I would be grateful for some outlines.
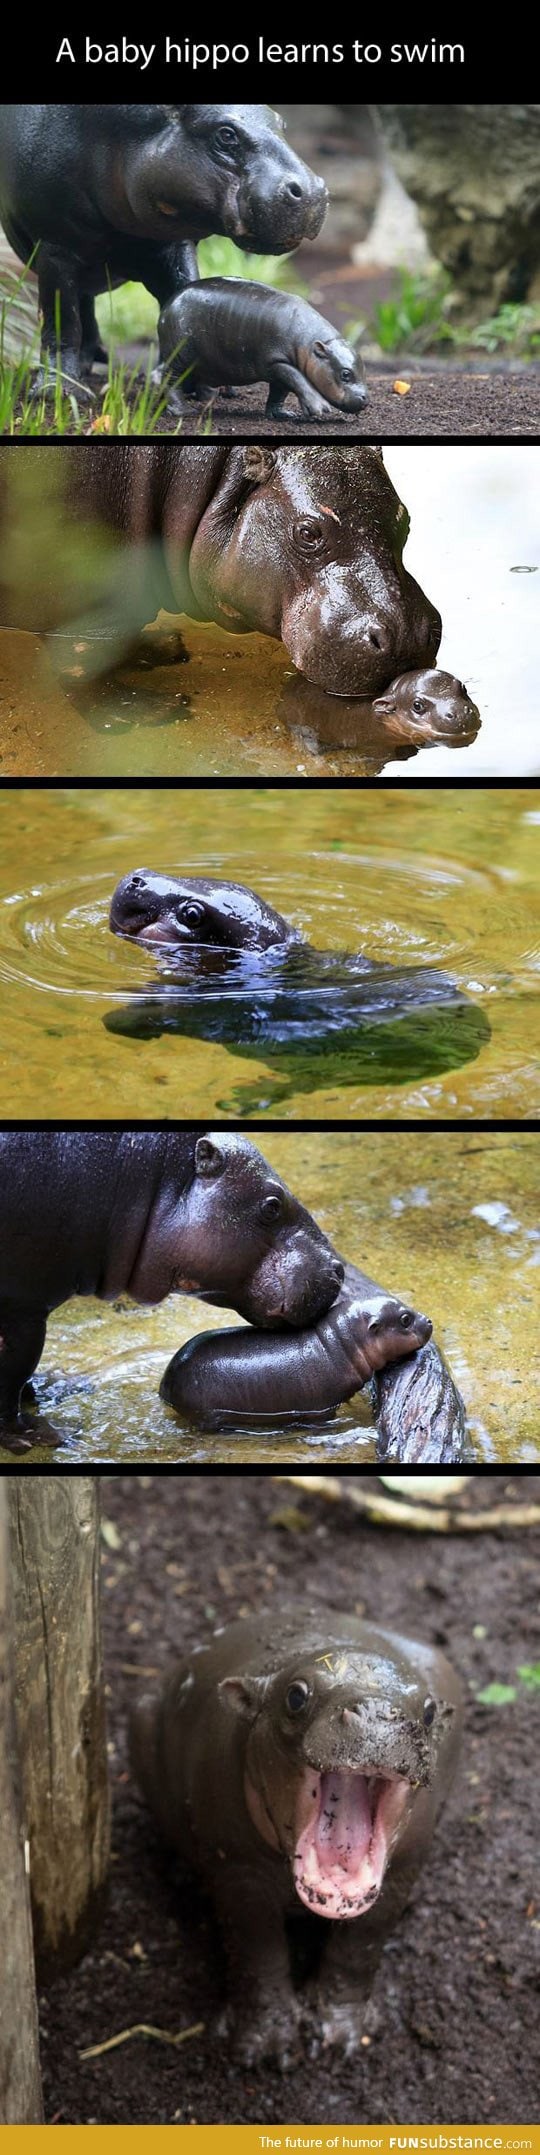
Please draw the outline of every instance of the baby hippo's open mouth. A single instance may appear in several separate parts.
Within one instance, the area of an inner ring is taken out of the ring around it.
[[[367,1912],[379,1896],[389,1855],[406,1807],[412,1796],[412,1785],[407,1779],[385,1779],[373,1772],[337,1771],[317,1772],[309,1767],[303,1777],[300,1805],[303,1819],[309,1805],[309,1817],[298,1839],[293,1860],[295,1890],[311,1912],[334,1920],[356,1918]]]

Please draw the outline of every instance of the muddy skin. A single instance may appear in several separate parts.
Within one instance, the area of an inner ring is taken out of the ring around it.
[[[147,948],[159,959],[160,975],[145,993],[108,1013],[103,1022],[108,1030],[135,1039],[159,1038],[163,1033],[230,1043],[236,1052],[268,1061],[276,1070],[275,1102],[325,1083],[371,1082],[391,1076],[398,1081],[460,1064],[477,1054],[490,1032],[488,1021],[446,975],[434,968],[381,965],[359,954],[318,952],[249,889],[217,879],[160,877],[143,868],[122,879],[112,900],[110,923],[112,931]],[[243,1096],[223,1105],[235,1113],[253,1112],[257,1102]]]
[[[199,1293],[202,1300],[235,1307],[250,1321],[276,1327],[309,1323],[331,1304],[340,1287],[344,1269],[320,1229],[250,1142],[239,1134],[203,1134],[188,1126],[178,1132],[12,1133],[0,1136],[0,1415],[2,1443],[44,1440],[44,1429],[21,1409],[21,1393],[42,1355],[48,1314],[76,1293],[112,1300],[125,1291],[138,1302],[158,1304],[168,1293]]]
[[[464,684],[439,668],[400,675],[390,686],[384,695],[373,702],[373,714],[406,739],[411,732],[415,740],[420,737],[466,743],[475,739],[480,725],[479,711],[470,698]]]
[[[333,1307],[313,1328],[296,1333],[294,1339],[273,1340],[246,1328],[205,1333],[188,1342],[170,1361],[160,1386],[161,1397],[197,1427],[209,1432],[260,1422],[324,1422],[332,1419],[338,1406],[363,1388],[375,1372],[412,1353],[430,1339],[431,1323],[355,1267],[346,1264],[344,1281]]]
[[[100,344],[93,296],[128,280],[141,281],[164,308],[197,274],[196,243],[211,234],[228,234],[242,249],[279,254],[318,234],[326,213],[327,191],[323,181],[306,167],[284,141],[283,120],[263,105],[81,105],[3,106],[0,117],[0,218],[14,252],[26,263],[36,248],[43,356],[57,357],[56,295],[60,293],[62,370],[73,379],[106,355]]]
[[[347,411],[362,410],[368,398],[361,361],[351,347],[315,309],[297,295],[239,279],[210,278],[186,290],[161,313],[159,323],[160,350],[166,367],[164,379],[175,383],[172,402],[179,412],[189,411],[189,396],[203,394],[207,388],[269,382],[266,417],[288,416],[286,398],[292,392],[304,417],[322,418],[335,407]]]
[[[77,689],[140,652],[141,630],[163,610],[213,622],[236,634],[257,630],[281,641],[300,672],[317,687],[339,697],[380,695],[400,670],[433,666],[441,635],[441,618],[401,562],[410,522],[376,448],[322,443],[305,447],[217,447],[168,441],[147,445],[121,443],[4,444],[0,449],[0,624],[47,635],[49,655],[65,687]]]
[[[373,1408],[377,1429],[377,1459],[381,1461],[432,1464],[474,1461],[475,1451],[468,1429],[465,1405],[439,1348],[432,1339],[420,1348],[407,1364],[385,1369],[374,1375],[371,1389]]]
[[[286,2069],[304,2036],[310,2045],[355,2052],[381,1948],[405,1906],[455,1771],[460,1734],[460,1688],[453,1669],[439,1652],[343,1614],[301,1604],[269,1617],[236,1622],[176,1665],[157,1697],[141,1697],[131,1717],[131,1757],[136,1778],[165,1838],[197,1867],[215,1902],[228,1959],[228,2009],[220,2028],[244,2064],[270,2057]],[[299,1920],[308,1975],[301,1988],[294,1985],[287,1925],[292,1916]]]

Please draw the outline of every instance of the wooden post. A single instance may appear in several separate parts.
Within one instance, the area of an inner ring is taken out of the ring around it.
[[[9,1555],[9,1527],[5,1484],[0,1481],[0,1950],[0,2124],[41,2124],[43,2120],[31,1917],[22,1823],[13,1695],[14,1661],[12,1650],[12,1625],[13,1615]]]
[[[104,1894],[109,1852],[109,1799],[99,1613],[99,1483],[89,1476],[37,1475],[28,1472],[6,1477],[9,1494],[16,1656],[15,1704],[22,1783],[23,1814],[30,1847],[30,1874],[35,1953],[40,1978],[72,1965],[84,1950],[99,1915]]]

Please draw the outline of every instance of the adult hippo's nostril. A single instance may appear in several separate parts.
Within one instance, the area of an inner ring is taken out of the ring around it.
[[[292,180],[287,183],[284,192],[295,201],[300,202],[303,198],[303,190],[298,182]]]

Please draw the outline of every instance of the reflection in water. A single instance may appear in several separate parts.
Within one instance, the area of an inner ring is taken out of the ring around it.
[[[439,745],[442,741],[449,747],[460,748],[474,741],[480,729],[480,717],[476,705],[470,704],[467,714],[455,709],[453,724],[443,723],[433,707],[428,715],[416,716],[409,698],[406,704],[395,699],[395,708],[390,709],[390,697],[373,701],[330,698],[298,676],[285,682],[279,712],[287,719],[293,738],[304,752],[315,755],[344,750],[354,751],[361,762],[363,776],[378,776],[389,762],[410,760],[422,748]],[[440,673],[440,681],[451,678]],[[410,675],[410,682],[418,678]]]

